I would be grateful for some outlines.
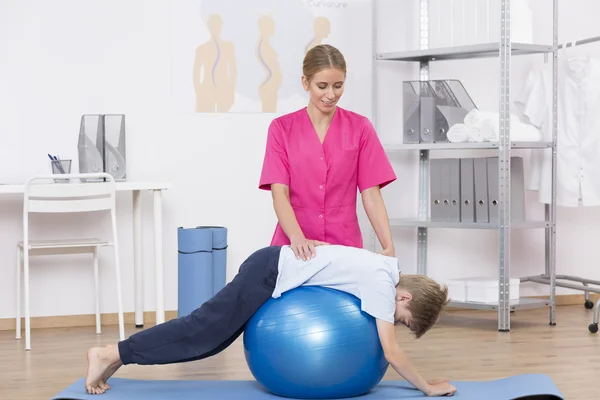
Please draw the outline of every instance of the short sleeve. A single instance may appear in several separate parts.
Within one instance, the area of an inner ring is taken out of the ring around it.
[[[373,317],[387,322],[394,323],[395,308],[396,304],[395,299],[396,293],[396,289],[392,281],[383,277],[374,277],[361,285],[360,295],[361,297],[361,309],[365,312]]]
[[[397,179],[396,175],[382,145],[372,124],[367,118],[364,118],[362,123],[361,136],[358,159],[358,186],[360,193],[367,189],[378,185],[382,188],[386,186]]]
[[[519,112],[524,116],[535,126],[539,128],[543,128],[544,118],[544,114],[547,108],[548,95],[544,77],[544,70],[539,71],[532,71],[528,76],[525,84],[515,100],[515,105]]]
[[[266,190],[270,190],[270,185],[276,183],[284,184],[289,186],[290,181],[289,164],[286,150],[284,144],[280,125],[278,121],[274,120],[270,125],[268,130],[265,154],[259,184],[259,189]]]

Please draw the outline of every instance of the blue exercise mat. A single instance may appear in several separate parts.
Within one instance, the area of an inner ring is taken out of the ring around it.
[[[118,378],[110,378],[109,383],[112,388],[101,395],[88,395],[84,388],[84,379],[79,380],[51,399],[54,400],[82,400],[86,399],[119,400],[156,400],[160,399],[195,400],[282,400],[283,398],[267,393],[256,381],[200,380],[138,380]],[[451,398],[456,399],[483,400],[564,400],[555,384],[548,376],[540,374],[526,374],[491,381],[469,382],[452,382],[458,392]],[[361,400],[379,400],[424,399],[428,398],[405,381],[384,380],[369,394],[354,398]]]

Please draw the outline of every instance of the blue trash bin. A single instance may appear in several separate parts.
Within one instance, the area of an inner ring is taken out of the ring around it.
[[[223,227],[199,226],[195,228],[178,228],[178,317],[185,316],[200,306],[225,286],[226,270],[227,229]]]
[[[223,227],[205,227],[212,231],[213,270],[213,296],[221,290],[225,286],[226,282],[227,245],[227,229]],[[198,228],[204,228],[203,226]]]

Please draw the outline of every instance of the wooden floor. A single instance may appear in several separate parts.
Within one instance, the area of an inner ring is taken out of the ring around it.
[[[452,312],[444,315],[437,326],[420,340],[414,340],[403,327],[398,327],[399,339],[403,347],[426,378],[447,377],[456,380],[475,380],[494,379],[513,374],[532,373],[544,373],[552,377],[566,399],[600,399],[600,367],[600,334],[590,334],[587,327],[592,322],[592,311],[581,306],[557,306],[557,327],[548,327],[548,311],[544,309],[518,312],[512,315],[512,331],[508,333],[497,333],[496,313],[492,312],[466,311]],[[48,399],[84,375],[86,367],[86,349],[91,346],[112,343],[119,337],[116,327],[108,326],[100,336],[94,335],[94,328],[52,329],[32,331],[32,352],[23,351],[24,340],[14,340],[14,332],[0,331],[0,399]],[[146,379],[253,379],[245,363],[241,339],[224,352],[210,359],[192,363],[163,366],[125,366],[115,376]],[[384,379],[398,379],[397,374],[390,368]],[[135,329],[128,327],[127,334],[133,334]]]

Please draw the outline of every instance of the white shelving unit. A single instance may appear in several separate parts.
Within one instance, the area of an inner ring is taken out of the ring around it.
[[[498,231],[498,263],[499,301],[491,303],[461,302],[451,302],[450,306],[475,309],[497,310],[499,331],[510,331],[510,312],[514,310],[549,307],[549,325],[555,325],[555,300],[556,276],[555,272],[556,234],[556,157],[557,117],[557,58],[558,54],[557,15],[558,0],[553,0],[553,45],[541,45],[512,43],[510,33],[510,0],[501,0],[500,42],[432,49],[428,45],[428,26],[429,0],[418,0],[420,4],[420,49],[414,50],[374,54],[374,62],[410,62],[419,63],[420,81],[429,80],[429,63],[441,60],[464,60],[497,57],[500,64],[499,133],[499,142],[467,143],[427,143],[392,145],[386,147],[387,152],[410,151],[419,151],[419,211],[415,219],[390,219],[392,227],[417,228],[417,271],[421,274],[427,274],[428,229],[492,229]],[[499,204],[498,221],[489,223],[441,222],[431,221],[429,214],[429,163],[431,150],[491,150],[499,156]],[[509,119],[510,113],[510,61],[512,56],[552,53],[553,87],[553,119],[552,142],[511,142]],[[545,221],[513,222],[509,213],[511,162],[512,149],[552,149],[552,203],[545,208]],[[522,298],[510,301],[509,289],[510,273],[510,232],[515,229],[544,229],[546,234],[545,249],[545,279],[543,283],[549,285],[549,299]],[[371,245],[375,248],[375,236],[373,232]]]

